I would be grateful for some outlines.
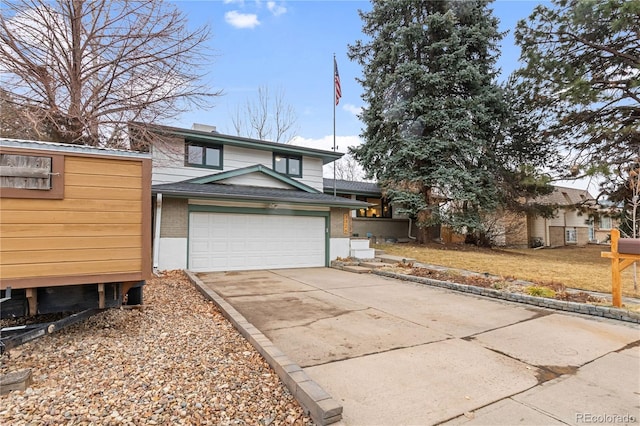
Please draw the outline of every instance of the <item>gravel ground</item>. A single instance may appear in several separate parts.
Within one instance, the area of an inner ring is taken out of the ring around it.
[[[141,308],[108,310],[85,321],[13,349],[1,359],[0,374],[27,368],[33,369],[33,385],[25,391],[15,391],[0,397],[0,425],[165,425],[169,424],[198,425],[312,425],[312,422],[266,362],[220,313],[215,306],[194,289],[182,272],[172,271],[149,281],[144,290],[145,305]]]

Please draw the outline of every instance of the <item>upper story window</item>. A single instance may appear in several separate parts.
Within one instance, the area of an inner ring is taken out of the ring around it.
[[[289,176],[296,177],[302,177],[302,157],[300,156],[284,154],[274,153],[273,158],[273,170],[280,173],[285,174]]]
[[[599,229],[605,230],[612,229],[612,218],[610,217],[605,216],[601,216],[599,222]]]
[[[186,141],[185,164],[189,166],[210,168],[219,169],[223,169],[223,150],[222,146],[216,145],[209,145]]]

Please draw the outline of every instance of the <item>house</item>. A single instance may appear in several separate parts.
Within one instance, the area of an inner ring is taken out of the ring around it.
[[[152,186],[154,209],[154,267],[160,269],[188,269],[196,271],[221,271],[329,266],[330,260],[351,255],[352,218],[351,210],[369,207],[366,202],[339,197],[323,193],[322,167],[342,157],[340,153],[221,134],[213,126],[195,125],[191,130],[165,126],[146,126],[156,137],[151,147],[153,165]]]
[[[507,212],[497,214],[487,223],[488,229],[494,243],[501,246],[525,247],[569,245],[583,245],[589,242],[603,242],[607,240],[612,227],[616,227],[616,221],[596,204],[595,199],[585,190],[556,186],[551,194],[532,200],[537,203],[555,207],[555,216],[550,218]],[[370,203],[370,207],[365,207],[352,211],[354,236],[366,236],[376,241],[408,241],[415,235],[411,221],[405,216],[398,214],[392,203],[385,199],[378,183],[337,180],[329,179],[324,179],[324,193],[333,194],[334,190],[337,196]],[[446,242],[462,242],[460,235],[453,232],[448,228],[442,227],[439,232],[431,232],[434,237]],[[582,205],[582,211],[577,209],[576,205]],[[599,218],[594,223],[594,216]]]
[[[545,196],[538,197],[534,201],[541,204],[553,206],[555,208],[553,217],[549,218],[531,216],[527,217],[527,233],[531,247],[542,246],[585,245],[590,242],[607,242],[611,229],[617,225],[617,221],[600,208],[594,199],[587,190],[555,186],[553,192]],[[598,217],[598,221],[594,221],[594,217]]]
[[[150,155],[127,151],[57,143],[8,139],[0,139],[0,287],[4,301],[0,314],[17,316],[117,306],[123,302],[123,296],[129,292],[129,302],[133,296],[130,290],[136,290],[136,299],[142,299],[140,285],[151,276],[151,160]]]
[[[333,194],[335,190],[337,196],[357,201],[361,201],[369,204],[351,212],[353,225],[353,235],[357,237],[367,237],[376,242],[393,241],[406,241],[415,239],[411,232],[411,220],[405,215],[399,214],[392,204],[382,194],[380,186],[374,182],[367,182],[340,180],[335,180],[335,189],[334,180],[325,178],[322,185],[326,194]]]

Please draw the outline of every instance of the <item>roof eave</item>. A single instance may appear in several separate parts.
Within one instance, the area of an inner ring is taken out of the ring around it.
[[[199,198],[242,201],[254,201],[274,203],[284,203],[302,205],[309,205],[352,209],[365,208],[371,204],[363,202],[333,202],[320,200],[293,198],[295,197],[279,197],[252,195],[250,198],[244,195],[230,194],[210,194],[194,191],[164,190],[153,189],[151,194],[159,194],[183,198]]]
[[[209,142],[275,152],[321,158],[324,164],[328,164],[341,158],[345,154],[341,153],[279,143],[217,133],[159,125],[147,125],[151,130],[157,133],[163,133],[178,136],[192,140],[202,142]]]

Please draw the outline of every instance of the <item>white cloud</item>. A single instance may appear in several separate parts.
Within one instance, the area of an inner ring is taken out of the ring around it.
[[[270,12],[275,16],[279,16],[287,12],[287,11],[286,7],[282,4],[278,5],[275,1],[268,1],[267,3],[267,7]]]
[[[308,138],[297,136],[292,139],[290,143],[292,145],[323,150],[333,151],[333,135],[328,135],[318,139]],[[346,153],[348,151],[348,147],[360,145],[362,142],[359,136],[336,136],[336,152]]]
[[[235,10],[225,13],[225,21],[229,24],[236,28],[254,28],[260,24],[260,23],[256,14],[244,14]]]
[[[359,107],[352,104],[346,104],[343,106],[343,110],[344,110],[351,113],[356,116],[358,116],[362,111],[362,107]]]
[[[238,4],[242,6],[244,5],[244,0],[223,0],[223,3],[226,4]]]

